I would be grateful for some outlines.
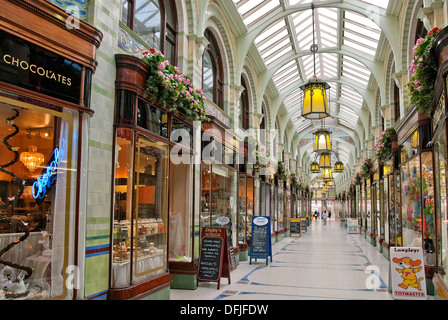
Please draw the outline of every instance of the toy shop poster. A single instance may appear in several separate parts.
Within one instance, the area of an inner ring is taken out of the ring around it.
[[[389,249],[391,254],[390,258],[390,262],[392,286],[392,295],[394,299],[416,299],[423,300],[427,299],[425,272],[423,257],[423,248],[417,247],[393,247]]]

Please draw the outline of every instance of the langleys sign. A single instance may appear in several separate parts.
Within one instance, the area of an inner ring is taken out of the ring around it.
[[[35,45],[4,32],[0,30],[0,81],[1,81],[63,100],[77,104],[80,102],[81,82],[82,69],[80,65],[65,58],[55,54]]]

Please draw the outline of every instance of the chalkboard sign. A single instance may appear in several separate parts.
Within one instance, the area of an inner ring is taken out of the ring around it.
[[[228,252],[226,233],[226,228],[203,228],[202,230],[200,254],[199,266],[198,270],[197,281],[217,282],[219,290],[221,277],[227,277],[230,284],[229,250]]]
[[[290,236],[292,237],[296,237],[301,235],[301,219],[291,219],[290,222]]]
[[[272,263],[272,250],[271,241],[270,218],[268,217],[253,217],[252,226],[251,248],[250,253],[250,264],[252,263],[252,259],[263,258],[261,259],[266,259],[266,266],[268,263],[268,258],[270,257]]]
[[[306,218],[302,218],[301,221],[301,229],[306,232],[307,232],[307,222]]]
[[[220,275],[223,242],[221,238],[205,237],[202,242],[200,261],[199,276],[202,279],[213,281],[217,281]]]

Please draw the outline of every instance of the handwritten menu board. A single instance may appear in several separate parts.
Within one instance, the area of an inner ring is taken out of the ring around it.
[[[270,221],[270,217],[253,217],[252,226],[251,248],[250,253],[250,264],[252,263],[252,259],[256,259],[260,258],[262,259],[266,259],[266,265],[268,264],[268,260],[270,256],[272,263],[272,255],[271,236]]]
[[[200,254],[199,266],[197,278],[197,281],[217,282],[219,290],[221,277],[227,277],[230,282],[229,251],[227,245],[226,232],[226,228],[203,228],[202,230]]]
[[[301,235],[301,219],[297,218],[295,218],[290,220],[290,236],[292,237],[296,237]]]
[[[307,232],[307,222],[306,218],[302,218],[301,221],[301,229],[305,232]]]

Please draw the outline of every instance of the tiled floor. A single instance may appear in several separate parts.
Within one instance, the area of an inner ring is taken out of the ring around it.
[[[393,299],[388,291],[389,262],[377,249],[368,243],[360,234],[347,234],[346,230],[341,230],[338,221],[330,220],[325,226],[321,220],[313,221],[308,231],[299,238],[286,238],[273,245],[273,261],[266,267],[266,260],[253,261],[251,266],[248,261],[241,262],[236,270],[231,272],[231,285],[225,277],[221,281],[221,285],[218,291],[216,283],[200,282],[197,290],[171,290],[171,300],[297,300],[304,299],[335,300],[339,299],[352,300],[388,300]]]

